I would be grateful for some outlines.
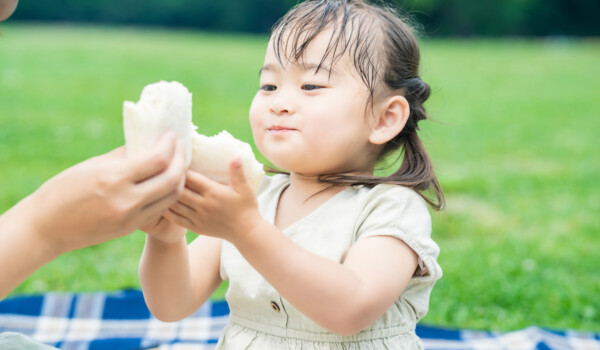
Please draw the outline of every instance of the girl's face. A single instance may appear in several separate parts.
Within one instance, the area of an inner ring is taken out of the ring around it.
[[[264,64],[260,73],[260,88],[253,101],[250,110],[250,121],[255,142],[262,154],[276,166],[288,171],[309,176],[343,172],[359,172],[372,171],[378,148],[369,142],[372,121],[371,108],[367,108],[369,90],[358,75],[348,54],[339,59],[333,67],[328,66],[330,60],[326,60],[317,73],[316,68],[324,55],[331,32],[325,30],[311,42],[306,51],[302,62],[292,63],[286,60],[281,65],[274,52],[272,39],[268,45]]]

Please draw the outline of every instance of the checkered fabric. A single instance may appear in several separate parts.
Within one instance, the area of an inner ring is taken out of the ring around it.
[[[192,315],[181,321],[173,323],[162,322],[153,317],[146,306],[141,291],[127,290],[113,293],[47,293],[43,295],[11,298],[0,302],[0,332],[15,332],[24,334],[40,342],[62,349],[117,350],[158,348],[162,350],[205,349],[213,349],[228,320],[229,310],[225,301],[207,302]]]
[[[66,350],[127,350],[131,349],[194,350],[214,349],[217,340],[228,320],[229,310],[225,301],[209,301],[192,315],[182,321],[171,323],[162,322],[153,317],[146,306],[141,292],[135,289],[109,293],[48,293],[36,296],[14,297],[0,302],[0,332],[16,332],[26,335],[39,342]],[[418,325],[416,330],[427,350],[524,350],[537,349],[566,350],[600,350],[600,333],[591,333],[571,331],[553,331],[532,327],[517,331],[506,333],[466,330],[456,330]]]
[[[569,330],[564,331],[548,330],[535,327],[530,327],[520,330],[506,333],[483,331],[448,329],[418,325],[416,331],[427,350],[600,350],[600,333],[584,332]]]

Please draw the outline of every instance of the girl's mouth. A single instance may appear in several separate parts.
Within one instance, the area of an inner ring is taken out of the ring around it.
[[[274,125],[268,128],[268,132],[273,135],[280,135],[293,131],[297,130],[295,129],[277,125]]]

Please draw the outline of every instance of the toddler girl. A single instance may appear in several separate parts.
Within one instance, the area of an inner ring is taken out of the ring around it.
[[[431,288],[442,273],[436,261],[440,249],[430,238],[431,222],[426,203],[439,210],[445,203],[429,159],[417,135],[417,122],[426,118],[423,104],[429,94],[429,86],[418,78],[419,50],[413,31],[391,10],[377,7],[358,0],[306,1],[296,6],[274,26],[260,73],[260,87],[250,108],[250,121],[256,146],[269,161],[288,172],[264,177],[256,192],[247,184],[239,160],[230,164],[231,185],[224,185],[189,171],[182,197],[159,221],[144,228],[148,235],[140,266],[140,278],[147,304],[155,316],[164,321],[178,321],[198,309],[224,280],[230,281],[226,297],[231,311],[230,320],[216,348],[224,349],[422,349],[414,330],[417,322],[427,313]],[[375,165],[395,151],[403,152],[403,160],[397,171],[386,177],[374,176]],[[200,234],[189,246],[185,243],[185,228]],[[435,199],[423,195],[429,189]]]

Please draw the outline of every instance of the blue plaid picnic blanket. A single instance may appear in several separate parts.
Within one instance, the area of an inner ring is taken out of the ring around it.
[[[111,293],[48,293],[41,295],[14,297],[0,302],[0,332],[17,332],[28,336],[37,341],[61,349],[94,350],[120,350],[157,348],[161,350],[193,350],[214,349],[220,335],[228,320],[229,309],[225,301],[208,301],[192,315],[182,321],[171,323],[162,322],[153,317],[146,306],[141,292],[137,290],[125,290]],[[568,350],[600,350],[600,333],[547,330],[535,327],[507,333],[451,329],[418,325],[416,331],[427,350],[527,350],[531,349]]]

